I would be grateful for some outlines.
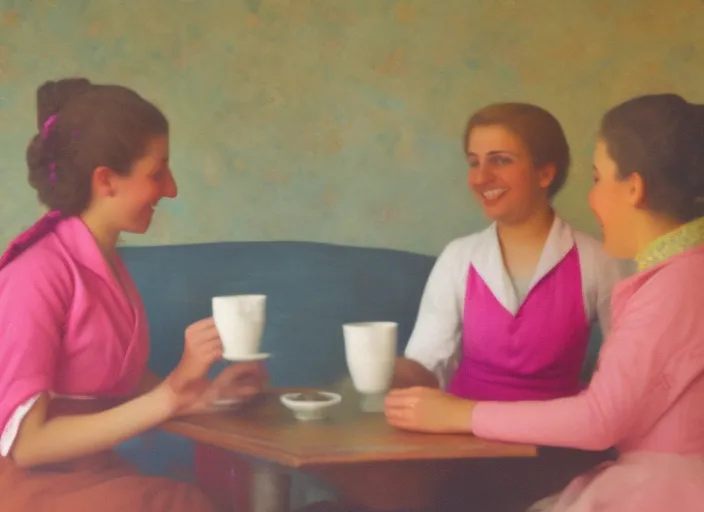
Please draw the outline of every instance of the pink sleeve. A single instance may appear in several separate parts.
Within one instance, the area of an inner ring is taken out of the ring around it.
[[[603,450],[618,444],[635,426],[645,428],[656,421],[667,407],[670,384],[667,375],[674,375],[682,383],[695,378],[701,368],[701,355],[697,361],[685,355],[687,343],[698,338],[691,335],[691,325],[703,326],[697,319],[697,301],[685,292],[666,290],[651,281],[647,283],[631,297],[623,310],[615,318],[601,354],[598,368],[588,388],[577,396],[549,401],[509,403],[486,402],[477,404],[472,415],[472,429],[476,436],[502,441],[595,450]]]
[[[72,291],[63,263],[57,255],[41,251],[32,251],[0,271],[0,359],[2,363],[0,375],[0,426],[4,426],[16,408],[35,394],[51,390],[57,365],[57,357]]]

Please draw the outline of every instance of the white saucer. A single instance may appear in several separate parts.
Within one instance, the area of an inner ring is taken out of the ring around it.
[[[213,406],[218,407],[229,407],[240,404],[243,400],[239,398],[232,398],[230,399],[220,399],[213,401]]]
[[[229,356],[223,355],[223,359],[233,362],[247,362],[258,361],[267,359],[272,355],[269,353],[257,353],[253,354],[238,356]]]

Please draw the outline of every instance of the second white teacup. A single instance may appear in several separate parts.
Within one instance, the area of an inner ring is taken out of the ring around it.
[[[343,329],[347,365],[355,387],[361,394],[378,394],[385,393],[390,387],[395,366],[397,346],[397,332],[398,324],[394,322],[361,322],[344,324]]]
[[[258,353],[266,321],[266,295],[232,295],[213,297],[212,304],[213,318],[223,345],[223,358],[233,360],[254,356]]]

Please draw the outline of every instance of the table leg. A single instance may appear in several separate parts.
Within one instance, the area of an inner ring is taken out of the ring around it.
[[[378,512],[391,512],[401,510],[425,511],[434,510],[440,494],[452,471],[452,466],[444,462],[422,461],[381,461],[374,463],[321,466],[310,471],[333,485],[337,490],[342,501],[360,509]]]
[[[288,512],[290,507],[291,476],[281,468],[273,465],[257,461],[252,463],[250,512]]]

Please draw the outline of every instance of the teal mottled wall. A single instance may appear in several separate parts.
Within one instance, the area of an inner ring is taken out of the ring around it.
[[[41,210],[25,180],[24,147],[34,131],[34,90],[44,79],[75,75],[132,86],[165,109],[172,123],[173,168],[182,192],[176,201],[164,201],[151,232],[145,237],[127,237],[128,244],[164,244],[226,240],[309,240],[407,249],[436,254],[448,240],[485,224],[464,185],[466,172],[458,138],[468,113],[486,103],[503,100],[533,101],[551,110],[563,121],[576,157],[568,187],[556,201],[561,213],[579,227],[596,232],[586,202],[593,137],[600,116],[606,108],[635,94],[675,90],[693,100],[704,101],[704,3],[699,0],[590,0],[424,0],[396,2],[385,0],[155,0],[128,2],[113,0],[0,0],[0,243],[6,244],[14,233],[34,220]]]

